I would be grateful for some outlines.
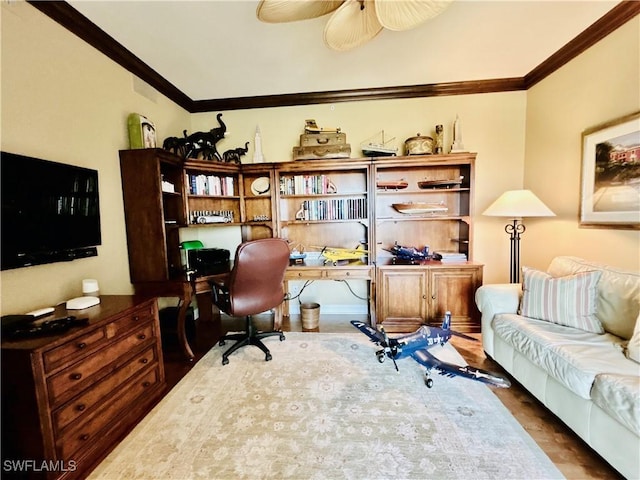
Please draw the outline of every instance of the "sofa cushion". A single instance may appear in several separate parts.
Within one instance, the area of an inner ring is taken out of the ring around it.
[[[633,334],[627,346],[626,351],[626,357],[636,362],[640,363],[640,312],[637,317]]]
[[[583,330],[595,333],[604,333],[604,329],[596,316],[597,285],[601,275],[601,271],[585,272],[556,278],[544,272],[525,267],[523,267],[523,294],[520,311],[521,315]]]
[[[634,376],[629,376],[609,374],[603,374],[596,376],[592,391],[592,398],[594,403],[637,435],[640,435],[640,366],[638,366],[638,375]]]
[[[638,375],[638,364],[626,358],[623,353],[623,340],[609,333],[597,334],[544,321],[513,314],[499,314],[494,317],[492,324],[494,334],[577,395],[585,399],[590,399],[591,388],[597,374],[607,373],[625,375]]]
[[[555,277],[568,275],[580,272],[596,270],[602,271],[602,276],[598,285],[598,294],[596,314],[605,330],[624,339],[630,339],[633,333],[636,319],[640,310],[640,273],[628,272],[616,269],[604,264],[584,260],[580,258],[567,256],[557,256],[551,263],[546,272]]]

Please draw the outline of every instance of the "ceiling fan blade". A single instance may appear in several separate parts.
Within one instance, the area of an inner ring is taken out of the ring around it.
[[[399,31],[411,29],[428,20],[438,15],[442,12],[451,4],[453,0],[375,0],[376,11],[379,22],[385,28],[395,31]]]
[[[322,16],[335,10],[342,4],[344,0],[261,0],[256,10],[256,15],[259,20],[269,23],[279,23],[303,20]]]
[[[373,0],[346,0],[330,18],[325,27],[324,32],[324,40],[328,47],[334,50],[341,51],[345,51],[356,47],[365,43],[373,38],[383,29],[377,18]]]

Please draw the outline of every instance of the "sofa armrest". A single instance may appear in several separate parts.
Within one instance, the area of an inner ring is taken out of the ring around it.
[[[489,356],[493,356],[493,331],[491,323],[495,315],[505,313],[513,314],[517,313],[522,293],[521,284],[495,284],[483,285],[476,291],[475,300],[478,308],[481,313],[481,326],[483,349]]]

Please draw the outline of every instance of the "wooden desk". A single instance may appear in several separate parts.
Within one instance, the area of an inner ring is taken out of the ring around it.
[[[177,331],[179,344],[186,358],[191,361],[195,357],[188,340],[186,334],[186,317],[187,311],[192,301],[195,297],[198,306],[199,318],[204,321],[213,321],[213,309],[214,307],[211,296],[211,288],[208,281],[213,277],[207,276],[203,276],[192,280],[182,279],[177,279],[168,281],[148,282],[140,282],[134,283],[136,293],[147,296],[162,297],[176,297],[180,298],[180,306],[178,310]]]
[[[330,264],[324,264],[323,259],[313,260],[307,260],[302,264],[290,266],[285,273],[285,292],[289,292],[289,287],[288,282],[298,280],[302,281],[311,280],[363,280],[368,281],[369,288],[368,299],[368,314],[371,322],[375,326],[375,279],[374,266],[364,264],[360,262],[352,262],[348,264],[335,266]],[[283,308],[283,315],[289,316],[289,305],[286,301]]]

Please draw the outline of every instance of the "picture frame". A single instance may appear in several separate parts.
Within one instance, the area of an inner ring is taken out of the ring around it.
[[[640,111],[591,128],[582,132],[581,198],[580,196],[580,227],[587,227],[640,229]]]

